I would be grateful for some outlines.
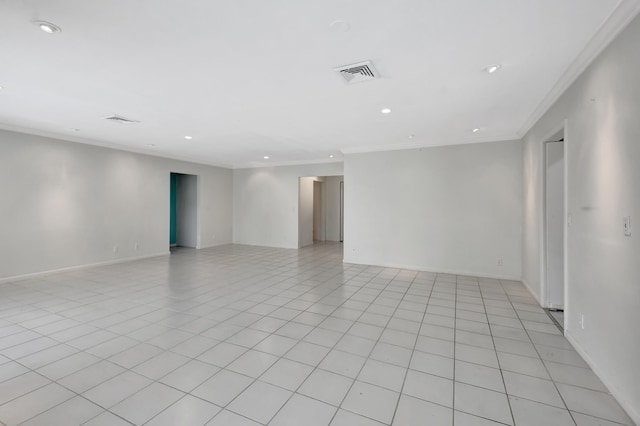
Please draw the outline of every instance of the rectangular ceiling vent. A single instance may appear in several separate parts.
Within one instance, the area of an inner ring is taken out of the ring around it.
[[[139,121],[130,119],[116,114],[114,114],[109,116],[103,117],[104,119],[109,121],[118,123],[125,124],[139,123]]]
[[[333,69],[343,77],[347,84],[352,84],[374,80],[379,78],[380,76],[371,61],[367,61],[363,62],[344,66]]]

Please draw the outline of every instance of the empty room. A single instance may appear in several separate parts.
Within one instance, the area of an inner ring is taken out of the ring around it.
[[[175,1],[0,0],[0,426],[622,426],[640,426],[640,240],[632,228],[640,216],[640,27],[640,0],[525,0]]]

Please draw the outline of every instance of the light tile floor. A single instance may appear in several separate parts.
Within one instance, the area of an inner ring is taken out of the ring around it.
[[[408,425],[632,425],[632,422],[520,282],[343,264],[341,244],[323,244],[299,250],[230,246],[201,250],[177,250],[170,256],[56,274],[0,284],[0,422],[4,425],[146,425],[161,426],[305,425],[309,426]]]

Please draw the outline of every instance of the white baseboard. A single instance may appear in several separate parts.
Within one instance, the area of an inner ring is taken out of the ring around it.
[[[162,256],[170,254],[167,250],[166,252],[162,252],[140,256],[124,258],[119,259],[72,266],[61,268],[13,276],[0,278],[0,283],[27,279],[56,273],[74,271],[94,267],[110,265],[129,262]]]
[[[260,247],[273,248],[284,249],[291,250],[289,249],[297,250],[302,248],[304,247],[292,246],[288,246],[268,245],[250,242],[239,242],[235,241],[229,244],[239,245],[242,245],[254,247]]]
[[[631,402],[626,400],[625,395],[622,394],[617,388],[600,370],[597,365],[572,335],[569,329],[565,331],[565,336],[574,348],[597,376],[607,388],[609,392],[616,400],[627,414],[633,421],[636,425],[640,425],[640,412],[638,412]]]
[[[343,259],[343,263],[355,264],[360,265],[374,266],[421,271],[457,275],[469,276],[494,279],[498,279],[520,281],[522,277],[508,274],[503,275],[489,274],[482,272],[466,270],[453,270],[438,268],[434,268],[417,265],[411,265],[391,263],[381,262],[383,263],[378,262],[374,263],[370,262],[363,262]]]
[[[233,244],[234,243],[228,242],[218,242],[220,243],[216,243],[205,245],[203,245],[195,248],[199,249],[204,249],[216,247]]]

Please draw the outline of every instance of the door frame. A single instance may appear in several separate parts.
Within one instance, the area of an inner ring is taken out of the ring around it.
[[[551,261],[556,258],[550,254],[550,246],[555,247],[555,239],[550,239],[550,232],[551,222],[549,221],[550,215],[550,208],[556,209],[558,204],[562,204],[562,211],[560,219],[562,222],[562,229],[564,233],[564,221],[566,216],[564,202],[564,188],[562,188],[562,201],[559,203],[556,201],[549,203],[550,190],[549,183],[549,150],[551,144],[555,144],[562,143],[562,162],[561,166],[563,175],[565,166],[564,153],[564,140],[551,140],[544,143],[544,202],[544,223],[545,245],[544,249],[545,255],[544,259],[545,267],[545,279],[546,287],[544,304],[546,308],[553,309],[560,309],[559,303],[552,303],[557,300],[557,293],[554,291],[555,287],[555,281],[551,279],[556,274],[552,274]],[[562,287],[564,293],[564,235],[562,235],[562,269],[562,277],[560,278]],[[564,294],[562,296],[562,311],[564,308]],[[551,188],[556,186],[551,182]],[[552,296],[553,292],[556,296]]]
[[[199,249],[201,248],[201,219],[200,215],[201,203],[201,176],[191,173],[180,172],[174,171],[170,171],[170,181],[175,174],[176,178],[175,193],[176,203],[175,207],[176,231],[176,242],[172,246],[170,242],[170,247],[179,247],[178,242],[180,238],[178,230],[179,226],[178,212],[180,209],[178,204],[179,202],[179,193],[178,191],[180,176],[188,176],[194,178],[194,182],[195,202],[189,204],[189,212],[194,215],[195,221],[195,235],[192,235],[193,244],[194,244],[192,248]],[[173,185],[173,181],[170,184],[170,200]],[[174,207],[170,204],[170,210]],[[170,223],[171,221],[171,210],[170,212]]]
[[[339,216],[340,224],[339,236],[340,242],[342,242],[344,231],[344,212],[343,208],[344,202],[344,194],[343,190],[344,180],[344,174],[327,174],[323,175],[306,176],[306,175],[297,177],[298,183],[298,205],[297,218],[298,248],[303,248],[303,233],[301,216],[303,208],[303,179],[310,179],[319,180],[323,185],[322,189],[323,193],[322,197],[323,231],[325,242],[327,239],[327,208],[328,202],[327,200],[329,188],[326,184],[325,178],[331,178],[340,177],[340,192],[338,195],[340,198],[339,202],[340,211]]]
[[[313,192],[312,196],[313,200],[313,207],[312,212],[313,216],[312,233],[312,239],[314,243],[317,241],[322,242],[326,241],[326,223],[325,188],[325,182],[321,179],[324,177],[318,177],[318,179],[313,181]]]
[[[566,118],[550,132],[540,143],[541,161],[542,191],[541,218],[540,222],[541,226],[540,239],[541,244],[540,251],[541,258],[540,267],[541,294],[540,301],[543,308],[549,308],[549,283],[547,277],[547,195],[546,185],[547,183],[546,164],[546,142],[552,142],[562,131],[564,140],[563,149],[564,174],[563,203],[564,216],[563,219],[563,252],[564,274],[563,280],[564,292],[564,320],[563,329],[566,334],[570,307],[569,293],[570,295],[569,274],[569,247],[568,243],[569,231],[569,218],[571,214],[568,207],[569,189],[568,181],[569,151],[569,140],[568,121]]]
[[[344,177],[340,182],[340,216],[340,223],[339,240],[341,243],[344,242]]]

